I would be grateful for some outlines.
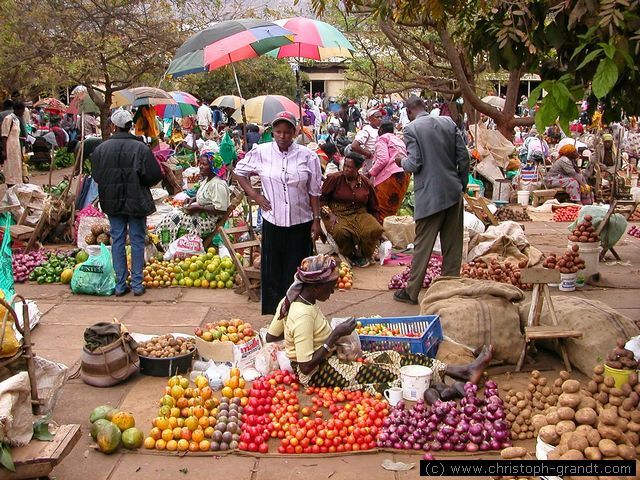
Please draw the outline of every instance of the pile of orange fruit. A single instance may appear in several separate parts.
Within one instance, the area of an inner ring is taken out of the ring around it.
[[[220,401],[215,397],[206,377],[200,375],[194,379],[194,387],[190,383],[189,379],[178,375],[169,379],[163,395],[159,402],[158,416],[152,420],[152,428],[143,443],[145,448],[150,449],[173,451],[209,451]]]
[[[246,383],[245,379],[241,375],[239,368],[232,368],[230,371],[230,378],[224,382],[224,387],[221,392],[222,396],[230,399],[233,398],[240,398],[240,406],[246,406],[248,402],[248,391],[245,389]]]

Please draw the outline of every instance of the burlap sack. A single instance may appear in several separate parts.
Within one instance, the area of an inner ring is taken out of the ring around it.
[[[566,339],[565,343],[571,364],[587,376],[592,375],[594,366],[602,364],[602,360],[616,345],[616,339],[621,338],[627,340],[632,337],[640,334],[640,330],[632,320],[603,303],[598,301],[566,296],[553,296],[553,303],[560,326],[582,332],[584,337],[577,339]],[[553,325],[546,302],[542,312],[541,325]],[[526,326],[530,306],[530,302],[521,305],[521,323]],[[536,342],[549,349],[560,354],[555,342]]]
[[[517,363],[520,348],[523,340],[520,324],[518,303],[524,299],[524,293],[514,286],[491,281],[446,277],[439,277],[428,290],[421,303],[421,315],[439,314],[444,335],[473,350],[484,345],[493,345],[495,350],[494,358],[510,363]]]
[[[415,223],[413,217],[409,216],[389,216],[384,219],[383,227],[388,238],[396,249],[405,249],[407,245],[414,242],[415,238]]]

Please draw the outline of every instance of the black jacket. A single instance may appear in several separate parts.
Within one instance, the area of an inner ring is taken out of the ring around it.
[[[114,134],[96,148],[91,157],[92,171],[92,176],[98,185],[100,204],[103,211],[108,215],[119,215],[146,216],[156,211],[150,188],[162,179],[162,173],[159,165],[149,148],[136,137],[128,133],[119,132]]]

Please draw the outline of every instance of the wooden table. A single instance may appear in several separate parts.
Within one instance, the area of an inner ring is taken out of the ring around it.
[[[45,477],[50,474],[54,467],[62,461],[70,452],[81,437],[81,426],[77,424],[72,424],[68,425],[61,425],[56,432],[53,440],[49,442],[45,441],[33,440],[27,445],[23,447],[12,448],[12,455],[16,471],[12,473],[0,466],[0,480],[12,480]]]

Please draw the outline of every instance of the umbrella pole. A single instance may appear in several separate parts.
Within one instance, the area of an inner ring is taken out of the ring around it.
[[[302,93],[300,73],[301,63],[301,45],[299,42],[298,45],[299,55],[297,60],[296,79],[296,86],[298,95],[299,117],[299,121],[300,129],[302,140],[302,145],[306,144],[302,112]]]
[[[247,135],[246,124],[247,124],[245,108],[244,103],[241,106],[241,111],[243,123],[243,138],[245,149],[248,144],[247,139]],[[242,96],[241,90],[234,63],[232,61],[230,53],[229,58],[232,68],[236,85],[238,92],[240,98],[244,98]]]

